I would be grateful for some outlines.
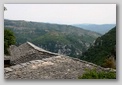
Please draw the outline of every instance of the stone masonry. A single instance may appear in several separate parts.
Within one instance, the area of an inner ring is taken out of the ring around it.
[[[85,69],[94,69],[94,68],[98,70],[96,71],[102,71],[100,70],[108,71],[108,70],[110,71],[111,69],[106,69],[91,63],[77,59],[66,56],[55,56],[53,57],[47,58],[40,60],[35,60],[24,63],[18,64],[17,65],[5,68],[4,69],[4,75],[5,79],[78,79],[79,76],[83,76],[82,75],[85,71]]]
[[[116,70],[108,68],[103,68],[92,63],[77,59],[78,58],[74,58],[67,56],[61,55],[47,51],[36,46],[29,42],[23,44],[18,47],[14,46],[14,45],[10,47],[10,52],[11,54],[10,59],[11,63],[15,64],[15,65],[8,67],[4,68],[4,75],[5,79],[78,79],[78,77],[83,75],[83,74],[86,70],[87,69],[96,69],[98,71],[112,71],[116,72]]]
[[[14,45],[10,46],[10,49],[9,49],[11,56],[10,58],[11,64],[16,64],[28,62],[32,60],[40,60],[44,58],[48,58],[53,56],[57,56],[58,54],[47,51],[36,46],[29,42],[28,42],[26,43],[25,43],[21,45],[18,47]]]

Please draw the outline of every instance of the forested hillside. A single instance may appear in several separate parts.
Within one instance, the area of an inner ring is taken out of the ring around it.
[[[113,58],[116,59],[116,27],[115,27],[113,28],[112,28],[109,32],[102,36],[96,39],[96,42],[95,40],[94,45],[90,47],[87,51],[83,53],[83,56],[79,57],[82,59],[87,61],[92,62],[99,65],[104,66],[105,66],[106,63],[109,64],[107,63],[112,64],[116,61],[113,62],[111,59]]]
[[[82,55],[82,52],[86,51],[97,37],[102,36],[99,33],[93,32],[76,27],[68,25],[62,25],[56,24],[44,23],[34,22],[21,20],[4,20],[4,25],[6,29],[9,29],[13,31],[16,37],[16,45],[19,45],[25,43],[27,41],[29,41],[40,47],[53,52],[67,55],[75,57],[77,57]]]

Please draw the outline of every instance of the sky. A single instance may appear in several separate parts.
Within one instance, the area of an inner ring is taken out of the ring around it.
[[[116,24],[116,4],[4,4],[4,5],[7,9],[7,11],[4,11],[4,19],[17,20],[35,21],[36,22],[54,23],[61,24],[69,24],[67,25],[76,24]]]

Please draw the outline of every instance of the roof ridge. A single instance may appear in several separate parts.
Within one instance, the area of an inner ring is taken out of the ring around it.
[[[44,49],[37,46],[28,41],[26,43],[30,46],[36,50],[43,52],[44,52],[56,55],[60,55],[60,54],[52,52],[45,50]]]

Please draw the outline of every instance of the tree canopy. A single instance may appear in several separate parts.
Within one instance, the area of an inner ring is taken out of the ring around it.
[[[15,44],[15,38],[14,34],[11,30],[5,29],[4,32],[4,54],[8,55],[9,54],[8,50],[9,46]]]

